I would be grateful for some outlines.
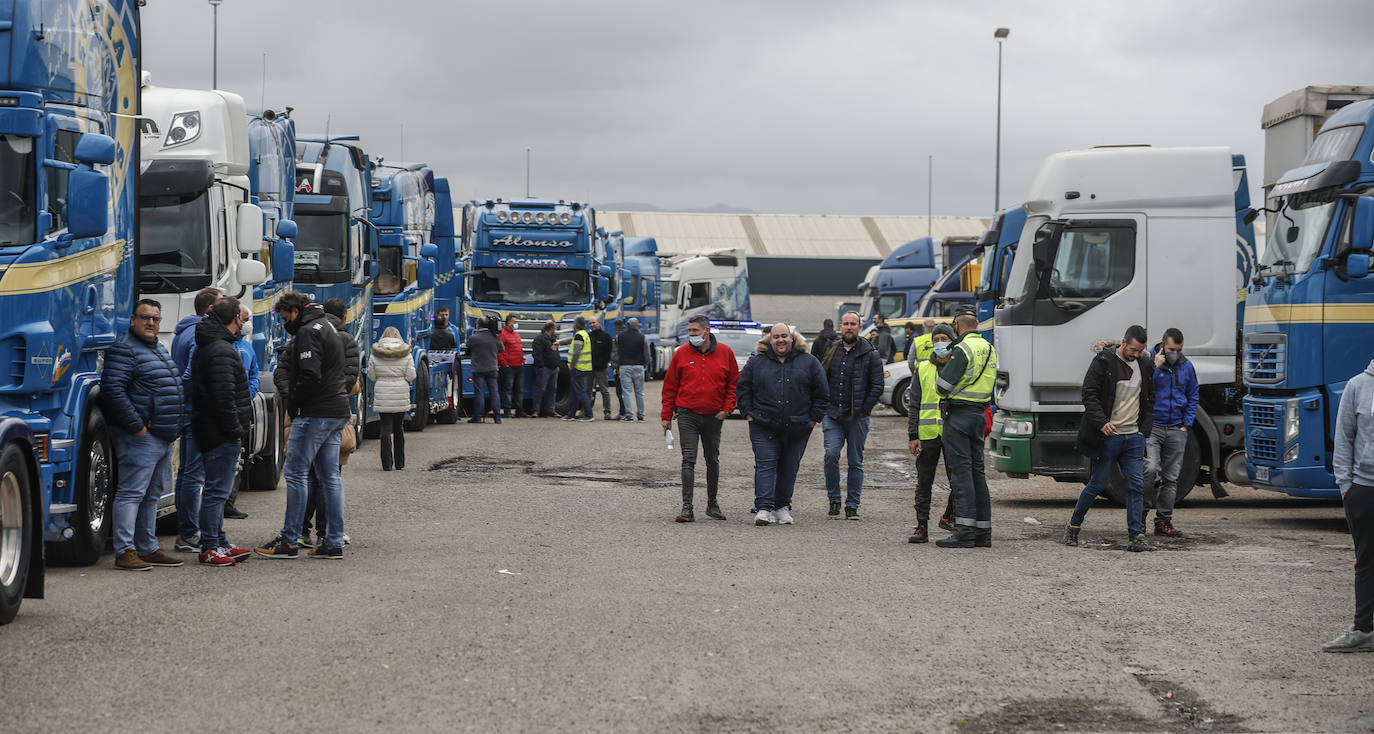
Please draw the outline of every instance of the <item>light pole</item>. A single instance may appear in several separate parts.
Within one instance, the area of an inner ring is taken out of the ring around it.
[[[1002,48],[1003,42],[1009,35],[1009,28],[1002,27],[995,30],[994,36],[997,41],[998,51],[997,103],[996,122],[996,150],[995,173],[994,212],[1000,211],[1000,150],[1002,87]]]
[[[526,178],[525,197],[530,199],[530,175],[531,147],[527,146],[525,149],[526,155]]]
[[[217,43],[218,39],[217,20],[218,8],[223,0],[207,0],[212,7],[213,19],[212,46],[212,89],[218,89],[217,78]]]
[[[926,236],[933,238],[933,155],[928,155],[928,235]]]

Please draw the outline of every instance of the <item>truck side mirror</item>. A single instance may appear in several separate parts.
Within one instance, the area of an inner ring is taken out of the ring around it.
[[[466,274],[466,267],[463,263],[459,262],[454,264],[453,272],[458,275]]]
[[[298,229],[297,225],[293,220],[283,219],[276,223],[275,233],[278,238],[293,239],[298,236]]]
[[[427,258],[421,258],[417,264],[417,285],[420,290],[432,290],[435,285],[435,266],[433,261]]]
[[[1362,197],[1356,200],[1352,236],[1352,251],[1368,253],[1374,246],[1374,197]]]
[[[438,256],[438,246],[432,243],[426,243],[421,246],[420,251],[420,256],[431,260]]]
[[[236,246],[239,253],[246,254],[258,253],[263,246],[263,235],[264,231],[262,210],[258,205],[248,203],[238,205],[236,216],[237,229],[236,234]]]
[[[1355,278],[1361,278],[1365,277],[1369,274],[1370,260],[1370,254],[1367,252],[1353,252],[1347,256],[1345,267],[1347,276]]]
[[[596,300],[600,301],[604,301],[607,299],[608,287],[608,279],[602,276],[597,276],[595,279],[595,288]]]
[[[74,239],[103,236],[108,230],[110,194],[107,174],[83,165],[69,173],[67,194],[68,232],[57,241],[60,246],[69,245]]]
[[[266,266],[258,260],[247,258],[242,258],[237,261],[236,270],[236,278],[240,285],[253,286],[259,285],[267,281]]]
[[[271,253],[271,259],[273,279],[279,282],[288,282],[294,280],[294,244],[285,240],[280,240],[272,244]]]
[[[115,141],[110,137],[102,134],[92,133],[85,133],[79,138],[72,155],[78,162],[93,165],[98,164],[111,165],[115,159],[116,147]]]

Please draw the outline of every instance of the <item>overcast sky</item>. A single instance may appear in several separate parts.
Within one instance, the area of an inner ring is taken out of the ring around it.
[[[357,133],[374,156],[426,162],[452,182],[455,199],[522,196],[525,188],[525,147],[532,147],[532,194],[604,202],[644,202],[670,210],[722,203],[759,212],[910,215],[927,211],[927,155],[934,155],[934,210],[937,215],[989,216],[993,210],[997,45],[992,32],[1001,25],[1012,29],[1003,50],[1002,204],[1019,201],[1037,162],[1051,152],[1100,144],[1227,145],[1247,156],[1254,184],[1262,172],[1261,108],[1282,93],[1313,83],[1374,84],[1374,3],[1366,0],[1093,2],[1060,0],[1055,3],[789,0],[612,0],[461,3],[419,0],[225,0],[219,9],[219,87],[244,95],[250,108],[292,106],[299,132]],[[211,7],[201,0],[149,0],[143,11],[144,66],[160,86],[207,88],[211,85]]]

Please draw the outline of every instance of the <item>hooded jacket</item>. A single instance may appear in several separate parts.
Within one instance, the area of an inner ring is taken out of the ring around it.
[[[822,328],[818,333],[812,342],[810,348],[810,353],[819,359],[823,359],[831,347],[838,341],[839,337],[836,331],[832,328]]]
[[[867,339],[857,338],[852,348],[846,350],[843,340],[837,341],[825,357],[822,364],[827,374],[830,398],[828,416],[834,419],[848,419],[868,416],[879,401],[883,385],[883,362],[876,348]]]
[[[1100,458],[1106,437],[1100,430],[1109,421],[1115,399],[1117,382],[1128,377],[1129,368],[1117,354],[1121,345],[1117,343],[1101,349],[1092,360],[1085,375],[1081,390],[1084,413],[1081,419],[1076,445],[1078,451],[1091,459]],[[1154,379],[1152,361],[1144,350],[1136,361],[1139,369],[1141,386],[1137,427],[1140,435],[1149,436],[1153,426]]]
[[[285,328],[293,337],[280,355],[278,368],[274,374],[274,383],[279,394],[285,396],[288,415],[294,417],[350,418],[351,414],[345,382],[345,364],[343,342],[319,305],[309,304],[294,321],[286,324]]]
[[[681,345],[675,350],[663,379],[661,420],[670,421],[677,407],[702,415],[713,415],[720,412],[732,413],[737,405],[736,389],[739,367],[732,350],[727,346],[718,342],[713,335],[709,335],[701,350],[688,343]]]
[[[1153,425],[1167,427],[1192,427],[1194,421],[1199,400],[1199,386],[1195,370],[1191,362],[1184,356],[1180,354],[1180,361],[1174,365],[1165,365],[1154,369],[1154,398]],[[1158,344],[1152,354],[1159,354],[1163,346]]]
[[[203,317],[199,315],[189,315],[182,318],[175,327],[170,349],[170,355],[174,363],[179,376],[187,375],[195,342],[195,327]],[[192,387],[189,377],[183,377],[182,386],[187,416],[189,419],[192,397]]]
[[[410,345],[403,340],[393,337],[384,337],[371,347],[372,360],[371,371],[374,379],[373,406],[377,413],[405,413],[412,409],[411,385],[417,377]]]
[[[175,440],[181,432],[185,410],[185,404],[179,371],[167,350],[157,341],[150,343],[127,332],[106,350],[102,372],[100,398],[110,425],[116,429],[132,435],[146,428],[153,435],[167,442]]]
[[[1374,487],[1374,360],[1362,372],[1348,381],[1342,394],[1336,424],[1333,468],[1337,484],[1342,494],[1346,495],[1355,483],[1368,487]]]
[[[829,401],[828,381],[819,360],[807,352],[804,339],[794,335],[794,346],[780,359],[771,344],[761,341],[741,372],[737,386],[739,409],[745,416],[766,429],[781,433],[798,433],[809,431],[812,423],[819,423],[824,419]]]
[[[193,391],[191,424],[198,449],[204,453],[223,444],[238,441],[248,436],[251,429],[252,417],[251,397],[242,358],[235,344],[237,337],[214,316],[206,316],[195,328],[196,347],[191,367]]]

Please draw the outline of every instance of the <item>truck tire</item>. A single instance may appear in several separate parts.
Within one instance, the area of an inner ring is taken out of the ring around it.
[[[286,449],[286,437],[283,428],[285,421],[284,408],[279,401],[274,400],[272,409],[276,420],[270,426],[266,442],[266,449],[263,455],[255,457],[249,462],[246,481],[243,488],[255,491],[271,491],[278,487],[282,474]]]
[[[23,598],[31,566],[35,561],[33,533],[40,531],[33,522],[35,493],[27,462],[18,446],[11,444],[0,455],[0,625],[9,623],[17,614]]]
[[[451,374],[448,381],[447,398],[447,402],[449,407],[435,414],[435,419],[437,423],[449,425],[457,423],[459,416],[461,396],[457,391],[457,379]]]
[[[99,408],[92,408],[87,417],[78,450],[74,479],[77,509],[71,516],[71,528],[75,533],[69,540],[50,543],[46,549],[50,559],[56,564],[82,566],[96,563],[104,549],[112,527],[112,505],[116,481],[116,470],[110,436],[103,414]]]
[[[891,407],[900,415],[904,417],[908,415],[907,398],[907,394],[910,388],[911,378],[906,378],[899,382],[896,386],[893,392],[893,402]]]
[[[1184,499],[1196,484],[1201,460],[1201,446],[1195,431],[1189,431],[1183,459],[1177,484],[1175,504]],[[1113,467],[1105,494],[1117,506],[1126,507],[1127,493],[1124,477],[1118,467]],[[1147,507],[1155,501],[1155,491],[1146,487],[1144,494]]]
[[[556,392],[555,409],[557,413],[567,416],[571,407],[572,398],[571,381],[572,377],[569,367],[565,363],[559,366],[556,384]]]
[[[415,397],[414,401],[415,407],[412,414],[412,418],[405,423],[404,430],[414,432],[422,432],[428,423],[430,415],[430,396],[429,367],[426,359],[421,361],[417,368],[414,386]]]

